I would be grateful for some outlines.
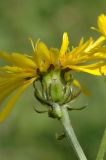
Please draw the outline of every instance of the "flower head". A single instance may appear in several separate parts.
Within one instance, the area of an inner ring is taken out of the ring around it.
[[[77,47],[73,47],[72,49],[69,49],[69,39],[66,31],[63,35],[62,43],[60,49],[55,48],[51,48],[49,49],[43,42],[38,40],[36,44],[35,45],[31,39],[31,43],[33,48],[33,55],[29,56],[25,54],[15,53],[11,53],[11,54],[4,52],[0,52],[0,59],[7,61],[9,64],[5,66],[0,67],[0,92],[2,93],[0,96],[0,102],[2,103],[5,99],[7,97],[14,91],[16,90],[15,96],[14,97],[13,95],[4,108],[0,113],[0,121],[3,121],[8,115],[18,98],[25,89],[35,81],[40,78],[46,74],[51,70],[58,70],[62,71],[67,72],[67,70],[71,72],[74,71],[81,72],[85,72],[90,74],[99,76],[106,75],[106,47],[104,43],[106,39],[104,35],[106,35],[106,17],[105,15],[101,15],[98,19],[98,26],[100,31],[103,35],[98,38],[98,39],[94,41],[93,38],[89,38],[85,43],[83,38],[82,38],[79,43]],[[80,87],[78,81],[74,81],[75,85]]]

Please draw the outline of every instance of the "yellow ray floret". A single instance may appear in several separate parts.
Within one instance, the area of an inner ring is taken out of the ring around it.
[[[25,55],[18,53],[13,53],[9,54],[5,52],[0,52],[0,58],[1,58],[19,67],[26,68],[35,68],[36,67],[36,63],[28,57]]]
[[[65,54],[67,50],[69,43],[68,36],[66,32],[63,34],[63,39],[60,51],[60,57],[64,57]]]
[[[36,45],[36,46],[33,57],[34,59],[35,64],[36,62],[38,69],[39,67],[40,72],[41,70],[42,72],[47,70],[50,64],[50,55],[49,50],[45,44],[43,43],[44,42],[38,41]]]
[[[93,68],[89,66],[90,67],[82,66],[70,66],[72,65],[68,66],[67,67],[73,70],[81,72],[85,72],[93,75],[100,76],[106,75],[106,65],[100,66],[96,66],[98,67]]]
[[[21,87],[19,88],[17,92],[16,92],[14,96],[13,95],[7,104],[4,108],[0,113],[0,122],[2,122],[7,118],[13,107],[15,103],[18,99],[19,97],[24,91],[32,82],[33,81],[29,81],[29,82],[25,84]]]
[[[98,22],[98,28],[99,32],[101,32],[105,37],[106,35],[106,15],[102,14],[98,17],[98,19],[97,24]]]
[[[5,106],[3,110],[0,111],[0,121],[2,121],[7,117],[15,102],[21,94],[27,87],[29,85],[37,78],[36,69],[37,66],[35,62],[30,58],[25,55],[19,54],[20,53],[15,53],[9,54],[5,52],[0,52],[0,58],[4,60],[9,62],[11,65],[12,66],[7,65],[2,67],[0,67],[0,93],[3,93],[0,96],[0,104],[2,104],[2,103],[10,94],[16,90],[17,90],[16,94],[9,100],[7,105]]]

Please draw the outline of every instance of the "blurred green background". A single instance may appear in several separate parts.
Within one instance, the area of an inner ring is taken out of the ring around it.
[[[0,50],[11,52],[13,51],[31,54],[32,50],[30,43],[28,39],[30,36],[34,40],[39,38],[46,42],[49,47],[60,47],[63,32],[67,31],[70,37],[71,45],[76,45],[79,41],[79,40],[83,35],[86,39],[90,36],[97,37],[97,33],[96,33],[89,28],[96,25],[97,16],[102,13],[106,13],[106,0],[100,0],[102,1],[94,0],[27,0],[0,0]],[[0,124],[0,160],[69,160],[76,160],[76,157],[70,147],[68,143],[65,139],[61,141],[57,141],[55,137],[55,133],[61,133],[62,129],[60,123],[56,120],[48,118],[48,114],[38,114],[34,112],[33,106],[39,107],[39,104],[35,100],[33,92],[35,90],[31,86],[23,95],[17,103],[14,108],[12,112],[10,117],[2,124]],[[103,78],[98,77],[94,77],[90,75],[82,73],[77,73],[76,77],[92,92],[91,96],[87,97],[81,95],[78,99],[73,105],[78,106],[84,105],[88,103],[88,107],[82,111],[74,111],[70,113],[71,120],[76,133],[79,140],[89,160],[94,160],[95,158],[105,126],[106,122],[106,83]],[[44,110],[43,106],[40,106]]]

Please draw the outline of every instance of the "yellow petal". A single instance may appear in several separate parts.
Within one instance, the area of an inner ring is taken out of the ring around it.
[[[9,95],[15,90],[23,84],[23,83],[22,79],[21,81],[19,80],[15,81],[17,80],[11,80],[7,81],[5,80],[4,82],[0,83],[0,91],[2,94],[0,96],[0,103]]]
[[[33,60],[32,60],[26,56],[18,53],[15,53],[9,54],[5,52],[0,52],[0,58],[1,58],[11,63],[12,63],[17,66],[24,68],[36,68],[36,65]]]
[[[82,66],[77,66],[80,67],[92,69],[101,68],[99,67],[104,66],[104,62],[102,61],[98,61],[100,62],[90,64],[86,64]]]
[[[95,59],[101,59],[106,60],[106,51],[105,53],[99,52],[98,52],[94,54]]]
[[[23,72],[27,71],[23,68],[18,67],[14,66],[7,66],[9,65],[1,67],[0,66],[0,71],[5,71],[9,73],[17,73]]]
[[[37,54],[41,59],[45,59],[46,61],[50,60],[50,56],[49,51],[46,45],[42,42],[38,42],[36,46],[36,50],[35,55]],[[36,61],[38,60],[36,59],[35,59]]]
[[[73,66],[69,65],[71,66],[66,66],[69,68],[76,71],[86,72],[87,73],[99,76],[104,75],[106,75],[106,65],[102,66],[104,65],[96,67],[92,69],[93,68],[88,67],[90,68],[85,68],[85,65],[84,67],[82,66]]]
[[[89,40],[84,43],[83,44],[83,40],[81,38],[79,46],[75,48],[70,52],[66,54],[62,60],[61,61],[63,62],[61,62],[63,66],[70,64],[75,64],[79,63],[79,58],[82,57],[83,53],[85,54],[84,50],[85,51],[93,42],[93,40],[91,37]]]
[[[79,45],[79,47],[83,45],[84,41],[84,37],[83,36],[80,40]]]
[[[2,111],[0,113],[0,122],[2,122],[7,118],[11,111],[15,103],[18,99],[19,97],[22,93],[32,82],[33,81],[29,81],[29,82],[22,86],[16,93],[9,101]]]
[[[98,22],[97,20],[99,30],[105,37],[106,35],[106,15],[102,14],[98,17]]]
[[[9,66],[3,66],[5,67],[0,67],[0,70],[2,74],[0,74],[0,78],[3,77],[7,77],[11,78],[9,77],[13,78],[11,77],[16,78],[22,78],[23,79],[28,78],[32,78],[37,76],[36,70],[32,69],[20,68],[21,67]]]
[[[87,89],[83,86],[76,80],[74,79],[72,83],[74,84],[72,85],[74,85],[79,88],[80,88],[83,93],[88,96],[92,94],[87,90],[89,89]]]
[[[65,54],[67,50],[69,44],[68,35],[66,32],[63,34],[63,39],[60,51],[60,57],[64,57]]]
[[[59,50],[54,48],[51,48],[50,51],[50,63],[54,65],[55,66],[56,65],[60,65],[58,64],[59,62]]]
[[[82,55],[83,52],[88,48],[90,47],[88,46],[91,46],[93,42],[92,36],[90,39],[81,45],[75,48],[72,52],[72,53],[69,54],[73,54],[74,57],[78,55],[78,56]]]
[[[25,84],[23,83],[25,83],[32,79],[36,79],[38,77],[32,73],[29,73],[25,72],[27,73],[21,72],[23,73],[20,73],[12,74],[13,73],[9,74],[11,73],[7,74],[9,73],[0,74],[0,93],[3,93],[1,94],[0,95],[0,103],[10,94],[15,90],[21,86]]]
[[[11,56],[12,59],[15,64],[16,65],[20,67],[27,68],[36,68],[36,64],[29,58],[24,55],[16,53],[12,53]]]
[[[47,71],[48,68],[50,64],[50,54],[48,49],[46,45],[42,42],[37,42],[35,54],[34,52],[34,60],[36,63],[40,71],[44,72]]]
[[[106,53],[98,52],[96,52],[94,53],[90,55],[91,54],[86,54],[81,57],[80,56],[78,60],[79,62],[80,63],[88,62],[92,61],[90,62],[97,61],[106,60]]]
[[[105,41],[105,37],[102,36],[100,37],[94,42],[86,48],[84,52],[90,52],[93,53],[91,51],[98,47]]]

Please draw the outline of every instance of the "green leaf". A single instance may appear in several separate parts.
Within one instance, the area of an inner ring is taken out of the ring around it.
[[[106,129],[105,129],[101,142],[99,150],[97,156],[96,160],[104,160],[104,156],[106,151]]]

